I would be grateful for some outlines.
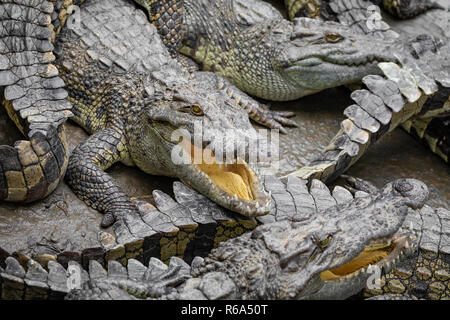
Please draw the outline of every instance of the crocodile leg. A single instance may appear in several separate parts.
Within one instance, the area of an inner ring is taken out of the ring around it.
[[[177,57],[177,51],[181,44],[183,33],[183,0],[170,0],[166,1],[156,0],[135,0],[135,2],[144,7],[148,13],[150,19],[157,29],[164,44],[166,46],[173,57]]]
[[[107,127],[107,128],[91,136],[82,144],[75,149],[70,159],[66,176],[66,180],[78,197],[84,201],[90,206],[95,209],[105,213],[101,223],[102,227],[107,227],[127,214],[139,212],[132,203],[129,198],[121,189],[111,176],[104,171],[116,162],[126,159],[128,156],[124,134],[121,130],[115,127]]]
[[[258,123],[271,129],[278,129],[281,133],[286,134],[287,132],[282,126],[294,127],[297,127],[297,123],[287,118],[292,117],[296,114],[292,112],[283,112],[271,111],[267,106],[263,105],[254,99],[252,98],[225,79],[217,76],[218,86],[219,89],[224,91],[236,104],[236,105],[242,108],[248,112],[250,119]]]

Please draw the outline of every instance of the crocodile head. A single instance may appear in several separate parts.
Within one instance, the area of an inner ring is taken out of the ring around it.
[[[270,209],[270,197],[265,193],[261,178],[255,163],[247,163],[250,147],[255,146],[256,132],[250,123],[245,110],[234,106],[227,95],[220,91],[205,90],[203,82],[194,79],[189,82],[179,82],[173,87],[169,96],[162,95],[158,101],[153,101],[146,111],[144,124],[135,154],[132,158],[140,168],[149,173],[179,178],[183,182],[225,208],[246,216],[256,216],[268,213]]]
[[[376,66],[380,62],[396,62],[391,49],[392,43],[367,35],[361,35],[351,31],[349,27],[333,22],[320,21],[307,18],[296,18],[292,26],[283,22],[272,30],[273,38],[279,38],[282,33],[290,33],[288,41],[281,43],[277,50],[279,54],[273,54],[272,65],[283,81],[285,86],[292,89],[288,99],[294,99],[329,88],[352,83],[360,81],[363,77],[369,74],[380,74],[380,69]]]
[[[270,281],[277,284],[269,286],[273,299],[302,299],[314,297],[327,298],[336,298],[339,290],[355,287],[355,281],[362,281],[358,275],[364,275],[369,266],[383,268],[389,267],[393,261],[408,252],[408,248],[412,246],[413,235],[408,232],[401,234],[397,232],[403,223],[409,209],[422,207],[428,195],[428,189],[422,182],[412,179],[401,179],[385,187],[380,194],[375,197],[358,198],[346,205],[328,209],[307,220],[298,222],[290,221],[282,221],[259,227],[252,233],[251,238],[263,242],[263,252],[268,249],[270,254],[250,251],[244,261],[254,261],[274,254],[280,265],[271,264],[265,272],[260,272],[255,291],[260,291],[267,295],[267,276],[271,277]],[[240,266],[239,269],[247,270],[246,266]],[[323,288],[329,288],[324,293]],[[363,280],[367,280],[368,274]]]

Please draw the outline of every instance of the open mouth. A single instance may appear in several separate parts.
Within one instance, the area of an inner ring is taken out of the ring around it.
[[[270,197],[265,192],[263,187],[256,174],[243,159],[234,159],[231,163],[222,163],[218,161],[211,150],[198,148],[186,140],[182,143],[186,154],[189,155],[192,165],[188,165],[195,171],[196,176],[200,178],[201,185],[194,185],[197,179],[192,180],[192,183],[182,180],[185,184],[190,185],[211,199],[224,207],[248,217],[264,215],[270,211]]]
[[[334,56],[313,56],[305,58],[296,62],[294,67],[305,67],[305,68],[317,66],[326,63],[334,65],[339,65],[351,67],[356,67],[363,66],[380,63],[381,62],[388,62],[392,60],[392,59],[378,57],[376,56],[370,56],[358,58],[353,59],[349,57],[343,60],[342,55],[336,55]]]
[[[345,264],[336,268],[324,271],[319,275],[323,281],[344,281],[355,277],[363,273],[367,273],[370,266],[375,266],[387,272],[405,256],[409,255],[413,250],[413,242],[412,237],[404,235],[394,235],[394,237],[389,239],[384,238],[372,241],[356,258]]]

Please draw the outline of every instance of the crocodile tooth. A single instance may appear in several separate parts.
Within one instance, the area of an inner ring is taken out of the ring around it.
[[[409,230],[412,231],[413,231],[413,224],[411,221],[409,225]]]
[[[258,202],[256,202],[255,207],[258,209],[260,206]]]

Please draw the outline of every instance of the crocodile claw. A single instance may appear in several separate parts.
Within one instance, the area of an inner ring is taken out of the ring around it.
[[[379,189],[371,183],[365,180],[351,176],[347,175],[341,175],[341,176],[349,185],[344,187],[348,190],[353,194],[354,194],[358,191],[363,191],[370,194],[375,194],[379,192]]]
[[[294,127],[298,127],[297,123],[292,120],[287,118],[295,116],[295,112],[274,111],[270,110],[266,105],[263,109],[263,117],[256,121],[261,124],[269,128],[273,129],[277,129],[283,134],[287,134],[286,129],[282,126]]]

